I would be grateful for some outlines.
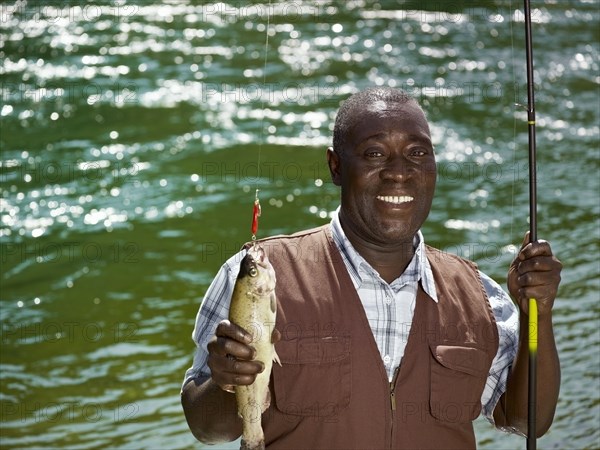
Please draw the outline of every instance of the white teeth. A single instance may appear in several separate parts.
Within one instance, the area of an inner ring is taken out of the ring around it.
[[[377,196],[377,199],[390,203],[399,204],[409,202],[414,200],[414,198],[410,196]]]

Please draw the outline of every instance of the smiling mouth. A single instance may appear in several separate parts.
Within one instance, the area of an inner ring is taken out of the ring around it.
[[[409,196],[377,196],[376,198],[387,203],[396,204],[401,204],[413,201],[414,199],[413,197]]]

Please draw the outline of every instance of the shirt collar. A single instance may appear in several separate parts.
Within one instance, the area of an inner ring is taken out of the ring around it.
[[[354,248],[346,236],[341,225],[339,218],[339,206],[332,216],[331,225],[333,239],[342,256],[355,288],[359,289],[366,277],[381,279],[376,271],[372,267]],[[438,301],[436,288],[430,264],[426,256],[424,238],[420,229],[415,236],[413,242],[415,253],[411,261],[402,275],[391,283],[392,289],[395,285],[400,286],[412,281],[420,281],[425,292],[436,302]]]

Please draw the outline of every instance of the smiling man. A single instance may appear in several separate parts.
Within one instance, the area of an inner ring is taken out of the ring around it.
[[[471,262],[427,246],[420,230],[430,211],[436,183],[436,164],[428,123],[418,103],[401,90],[374,87],[354,95],[344,102],[336,118],[333,147],[326,150],[333,182],[341,188],[341,204],[329,225],[287,236],[278,236],[260,241],[277,273],[277,319],[273,335],[281,366],[274,365],[270,383],[271,403],[262,416],[266,447],[287,449],[442,448],[463,449],[476,447],[472,421],[482,414],[501,429],[524,433],[527,427],[527,344],[523,324],[527,322],[527,297],[539,299],[538,375],[538,435],[545,433],[552,421],[559,391],[560,370],[552,329],[551,311],[560,279],[561,265],[546,242],[525,243],[509,269],[509,290],[517,305],[502,289]],[[251,384],[265,366],[255,359],[248,332],[227,320],[230,298],[244,250],[226,262],[208,290],[199,311],[193,336],[198,348],[191,368],[187,371],[182,391],[182,403],[190,429],[200,441],[211,444],[234,440],[241,435],[241,422],[236,413],[234,386]]]

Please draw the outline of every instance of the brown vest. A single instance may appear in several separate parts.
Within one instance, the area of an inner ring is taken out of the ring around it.
[[[402,362],[394,381],[390,383],[365,313],[339,252],[332,239],[330,227],[326,226],[289,236],[266,239],[262,243],[276,271],[278,307],[277,326],[283,337],[275,346],[283,366],[274,363],[271,382],[272,406],[262,415],[267,447],[271,449],[467,449],[476,447],[472,421],[480,414],[480,399],[492,361],[498,348],[498,335],[493,314],[475,265],[458,257],[427,247],[427,257],[432,267],[438,298],[437,304],[419,286],[413,322]]]

